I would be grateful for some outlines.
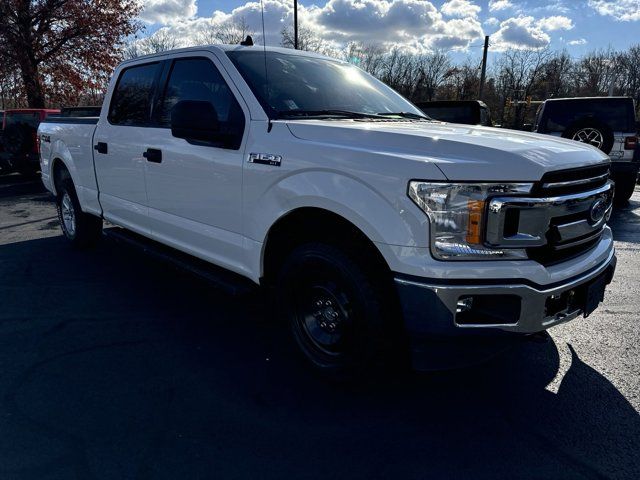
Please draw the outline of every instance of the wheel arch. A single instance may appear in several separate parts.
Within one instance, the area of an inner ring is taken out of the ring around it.
[[[261,259],[261,280],[268,283],[273,280],[280,266],[288,253],[298,245],[308,241],[315,241],[346,246],[351,249],[357,247],[358,253],[365,256],[371,260],[371,266],[381,273],[385,274],[390,272],[390,268],[380,244],[371,240],[360,227],[340,214],[324,208],[311,206],[303,206],[290,210],[277,219],[269,229],[263,245]]]
[[[59,188],[60,182],[69,177],[73,181],[73,176],[70,170],[65,161],[61,158],[56,156],[51,162],[50,173],[51,171],[51,186],[53,190],[53,194],[56,196]]]

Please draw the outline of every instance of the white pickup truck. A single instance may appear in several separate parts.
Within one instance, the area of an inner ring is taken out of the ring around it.
[[[416,368],[427,368],[435,353],[463,341],[469,347],[489,339],[522,337],[590,313],[599,305],[616,266],[612,235],[608,225],[613,193],[608,157],[595,148],[574,141],[529,133],[432,121],[402,96],[353,65],[314,54],[286,49],[239,46],[211,46],[177,50],[124,62],[115,70],[99,118],[53,118],[39,125],[42,180],[56,198],[63,234],[77,247],[87,246],[100,236],[104,220],[182,255],[221,267],[268,289],[302,352],[318,370],[339,375],[360,371],[397,352],[398,344],[410,350]]]

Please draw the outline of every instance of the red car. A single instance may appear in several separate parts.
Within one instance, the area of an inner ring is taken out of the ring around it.
[[[0,167],[4,172],[11,171],[17,171],[24,174],[33,174],[39,170],[39,144],[37,140],[37,129],[41,121],[51,115],[61,113],[56,109],[11,109],[5,111],[2,126],[2,148],[0,152]]]

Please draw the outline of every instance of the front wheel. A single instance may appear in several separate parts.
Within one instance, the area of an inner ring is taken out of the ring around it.
[[[85,248],[95,243],[100,237],[102,230],[102,219],[93,215],[82,212],[75,190],[71,181],[67,179],[63,181],[58,189],[56,202],[58,217],[63,234],[71,243],[76,248]]]
[[[385,318],[387,294],[375,275],[365,270],[362,265],[346,252],[335,246],[321,243],[309,243],[298,247],[287,258],[279,274],[277,286],[279,310],[289,325],[296,343],[304,356],[320,372],[336,379],[351,378],[374,366],[376,362],[385,356],[385,340],[392,338]]]

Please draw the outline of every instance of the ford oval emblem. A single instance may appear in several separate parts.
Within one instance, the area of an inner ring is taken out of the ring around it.
[[[606,213],[607,207],[605,200],[601,198],[595,201],[592,205],[590,209],[590,215],[591,221],[595,224],[599,223],[604,217]]]

